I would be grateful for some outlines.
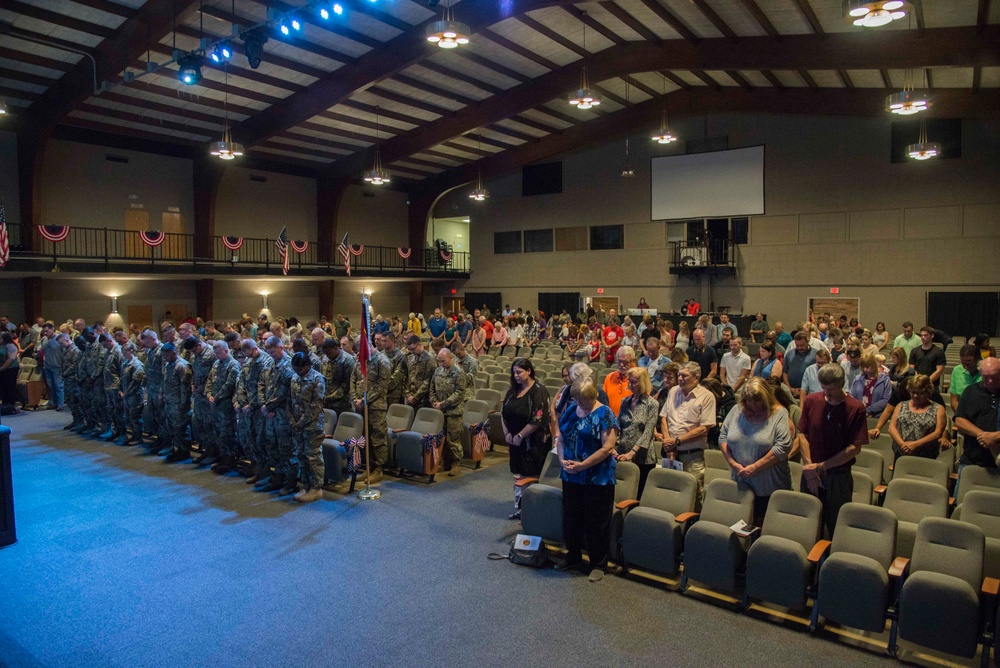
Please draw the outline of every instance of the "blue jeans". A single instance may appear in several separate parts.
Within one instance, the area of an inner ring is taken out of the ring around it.
[[[64,383],[60,369],[47,367],[43,367],[43,372],[46,383],[49,389],[50,400],[55,407],[60,408],[64,406]]]
[[[957,465],[957,479],[952,493],[954,498],[956,499],[956,503],[959,496],[959,486],[961,481],[961,477],[962,471],[967,465],[960,462]],[[951,447],[955,447],[954,445]]]

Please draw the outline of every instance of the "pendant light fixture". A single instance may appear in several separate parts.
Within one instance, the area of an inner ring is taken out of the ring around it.
[[[228,66],[225,71],[225,82],[227,87],[224,98],[224,128],[222,140],[211,144],[210,154],[218,157],[223,160],[232,160],[244,154],[244,148],[242,144],[234,142],[232,139],[228,116]]]
[[[469,198],[479,202],[484,201],[489,198],[489,191],[484,187],[482,177],[481,163],[482,157],[477,162],[477,179],[476,186],[469,195]],[[481,155],[481,134],[477,138],[477,145]]]
[[[8,108],[6,102],[2,99],[0,99],[0,116],[5,115],[9,113]]]
[[[594,91],[589,88],[589,83],[586,65],[582,67],[580,88],[575,93],[571,95],[568,101],[570,105],[582,110],[587,110],[602,103],[602,98]],[[586,22],[583,25],[583,50],[587,52],[586,43]],[[585,12],[581,12],[581,16],[586,16]]]
[[[630,132],[630,128],[626,122],[625,147],[625,161],[620,175],[624,178],[633,178],[635,175],[635,171],[631,164],[629,148]],[[626,85],[625,90],[626,107],[628,107],[630,102],[628,77],[626,75],[625,80]]]
[[[906,151],[909,158],[916,160],[926,160],[939,157],[941,152],[941,147],[940,143],[927,141],[926,119],[921,120],[919,136],[917,143],[908,145]]]
[[[668,144],[678,140],[678,137],[669,129],[667,121],[666,102],[666,76],[661,72],[663,86],[664,106],[661,118],[661,125],[659,131],[650,138],[660,144]]]
[[[374,160],[373,168],[364,174],[364,181],[373,185],[381,185],[389,183],[391,180],[389,173],[383,169],[380,154],[380,110],[376,106],[376,136]]]
[[[855,26],[873,28],[880,27],[905,17],[914,9],[912,1],[907,0],[843,0],[844,19]]]
[[[436,43],[438,47],[445,49],[453,49],[470,42],[469,36],[471,32],[467,24],[455,21],[453,6],[444,6],[442,20],[434,22],[427,26],[426,33],[426,41]]]
[[[913,91],[913,70],[907,69],[905,75],[903,91],[887,96],[885,109],[892,113],[902,115],[911,115],[927,110],[932,103],[925,91]]]

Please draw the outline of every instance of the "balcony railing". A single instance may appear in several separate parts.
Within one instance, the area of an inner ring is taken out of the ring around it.
[[[730,273],[736,273],[736,244],[730,240],[724,239],[701,242],[670,242],[669,246],[670,260],[670,274],[688,274],[711,273],[717,274]]]
[[[64,241],[54,242],[44,239],[35,226],[8,224],[11,259],[8,270],[45,271],[52,270],[90,272],[96,271],[217,274],[281,274],[282,262],[274,239],[244,237],[242,247],[233,252],[226,246],[223,237],[211,237],[199,246],[194,234],[164,233],[162,243],[152,247],[143,242],[138,231],[95,228],[72,227]],[[454,252],[446,261],[436,249],[414,248],[405,260],[396,247],[364,245],[360,255],[351,255],[351,276],[401,276],[419,274],[433,276],[468,276],[471,270],[469,253]],[[289,275],[335,276],[347,274],[337,245],[310,242],[302,254],[289,247]]]

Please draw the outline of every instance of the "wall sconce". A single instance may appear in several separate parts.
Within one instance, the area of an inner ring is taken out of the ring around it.
[[[111,296],[111,307],[110,311],[113,315],[118,313],[118,296]]]
[[[266,311],[269,310],[268,303],[268,294],[266,293],[262,293],[262,311]]]

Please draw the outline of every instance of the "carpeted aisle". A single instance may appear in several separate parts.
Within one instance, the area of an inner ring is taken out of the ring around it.
[[[518,525],[504,519],[511,507],[511,479],[506,467],[499,465],[431,487],[386,480],[383,499],[372,502],[333,496],[305,507],[250,491],[241,478],[221,478],[189,465],[168,465],[137,450],[82,440],[60,429],[69,415],[43,411],[4,420],[14,430],[13,469],[19,543],[0,551],[0,666],[213,666],[524,666],[784,665],[807,666],[895,665],[877,656],[743,616],[638,582],[611,577],[592,585],[583,577],[531,570],[485,559],[489,552],[505,550]]]

